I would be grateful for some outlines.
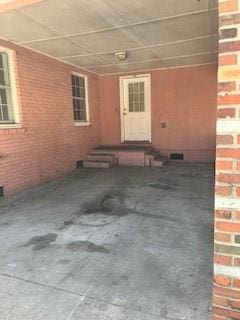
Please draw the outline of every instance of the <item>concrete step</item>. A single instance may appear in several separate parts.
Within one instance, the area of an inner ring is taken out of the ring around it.
[[[151,162],[151,166],[154,167],[163,167],[163,162],[160,160],[154,160],[154,158]]]
[[[169,160],[167,156],[158,155],[154,157],[154,161],[160,161],[164,164],[168,162],[168,160]]]
[[[114,165],[115,163],[115,158],[113,154],[100,153],[94,154],[93,155],[92,153],[88,155],[86,160],[95,161],[99,161],[110,162],[111,165]]]
[[[109,150],[97,148],[96,149],[92,149],[91,151],[91,155],[106,154],[106,153],[114,155],[114,151],[113,153],[111,152],[109,152]]]
[[[87,160],[83,161],[83,166],[87,168],[110,168],[111,166],[110,162],[106,161],[102,161],[90,160]]]

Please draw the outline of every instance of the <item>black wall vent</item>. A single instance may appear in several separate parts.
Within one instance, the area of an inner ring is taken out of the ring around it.
[[[80,160],[76,162],[76,167],[77,169],[83,167],[83,160]]]
[[[2,186],[0,186],[0,197],[4,197],[4,187]]]
[[[184,160],[184,154],[182,153],[171,153],[170,155],[170,159],[173,160]]]

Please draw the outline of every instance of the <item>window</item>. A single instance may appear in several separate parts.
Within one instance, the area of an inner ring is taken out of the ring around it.
[[[129,112],[143,112],[145,111],[144,98],[144,82],[133,82],[135,83],[130,83],[128,84],[129,102]]]
[[[74,121],[81,123],[85,123],[89,121],[88,116],[88,111],[87,90],[87,79],[85,76],[81,76],[76,74],[72,74],[71,76],[72,86],[73,108]]]
[[[0,125],[8,124],[12,124],[16,122],[16,101],[14,101],[13,91],[14,87],[13,82],[13,75],[11,74],[12,60],[12,55],[11,51],[3,48],[0,48]]]

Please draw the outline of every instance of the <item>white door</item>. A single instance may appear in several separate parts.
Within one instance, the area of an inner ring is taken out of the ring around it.
[[[122,78],[120,79],[121,85],[121,138],[122,142],[127,141],[151,141],[151,114],[150,79],[150,75],[142,75],[142,76]]]

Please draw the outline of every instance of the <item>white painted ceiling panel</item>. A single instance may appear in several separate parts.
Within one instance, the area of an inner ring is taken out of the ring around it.
[[[95,67],[92,67],[88,68],[88,70],[98,74],[109,74],[123,72],[123,70],[117,65],[113,65],[109,66]]]
[[[55,33],[50,31],[47,27],[37,24],[29,18],[24,16],[17,11],[13,10],[12,11],[0,13],[0,36],[12,41],[20,42],[27,41],[36,40],[36,38],[47,38],[52,37],[56,35]]]
[[[148,23],[141,24],[134,27],[141,35],[145,40],[146,43],[150,45],[159,44],[169,42],[169,38],[173,42],[181,40],[191,39],[192,38],[205,36],[210,34],[209,12],[202,13],[191,15],[178,17],[173,19],[162,20]]]
[[[137,37],[130,27],[122,28],[118,29],[92,33],[77,36],[69,37],[75,43],[83,46],[88,48],[96,53],[100,53],[108,51],[116,51],[123,50],[131,48],[136,48],[143,45],[142,44]]]
[[[32,17],[42,24],[47,26],[53,30],[63,35],[94,31],[100,29],[112,27],[116,25],[127,25],[124,21],[112,8],[108,3],[108,1],[102,0],[72,0],[68,1],[64,0],[46,0],[23,8],[19,10],[25,14]]]
[[[209,37],[192,40],[166,45],[162,45],[154,47],[152,49],[159,57],[164,58],[179,56],[186,55],[192,55],[200,53],[211,52],[213,51],[211,50],[217,50],[217,36],[215,36],[213,40],[212,37]]]
[[[165,68],[166,66],[163,61],[159,60],[155,60],[157,61],[145,61],[137,63],[127,65],[127,64],[121,66],[122,71],[134,71],[143,70],[156,69]]]
[[[200,55],[191,56],[183,57],[178,57],[171,59],[164,59],[164,63],[169,67],[174,67],[192,65],[209,63],[213,62],[213,55],[211,54],[204,54]]]
[[[134,71],[188,65],[217,62],[218,38],[218,25],[217,0],[85,0],[44,0],[30,5],[0,13],[0,37],[19,43],[43,53],[59,58],[64,61],[100,74]],[[117,63],[115,56],[116,51],[127,51],[127,60]]]
[[[90,52],[89,51],[78,46],[70,41],[69,39],[65,38],[61,38],[57,39],[52,39],[43,41],[39,41],[26,44],[29,47],[44,53],[51,55],[55,57],[64,56],[69,56],[76,55],[87,54]]]
[[[72,64],[76,64],[76,65],[85,67],[92,66],[99,66],[109,64],[109,61],[105,60],[102,58],[96,55],[89,55],[85,56],[81,56],[75,57],[63,58],[63,60]]]
[[[119,9],[118,10],[130,24],[133,23],[138,23],[143,21],[164,18],[196,11],[207,10],[211,7],[216,7],[216,1],[200,0],[201,1],[193,0],[130,0],[109,0],[115,8]]]

